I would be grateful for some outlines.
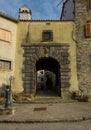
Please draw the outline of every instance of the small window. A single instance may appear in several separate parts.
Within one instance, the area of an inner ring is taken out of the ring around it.
[[[53,35],[52,31],[43,31],[42,36],[43,41],[52,41],[53,39]]]
[[[0,70],[10,70],[11,68],[11,61],[0,60]]]
[[[86,37],[91,37],[91,23],[86,23],[85,31],[86,33]]]
[[[91,0],[89,0],[89,7],[91,10]]]

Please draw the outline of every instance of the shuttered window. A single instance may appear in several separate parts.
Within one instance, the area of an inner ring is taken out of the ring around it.
[[[0,29],[0,40],[6,41],[7,42],[11,42],[11,32],[3,29]]]
[[[91,23],[86,23],[86,37],[91,37]]]

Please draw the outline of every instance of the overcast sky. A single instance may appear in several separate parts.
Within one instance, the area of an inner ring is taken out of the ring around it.
[[[60,4],[57,8],[57,4],[62,0],[0,0],[0,12],[2,12],[9,15],[10,16],[15,17],[13,18],[18,18],[18,11],[21,6],[25,5],[29,7],[32,11],[32,19],[53,19],[51,20],[56,19],[60,19],[62,4]]]

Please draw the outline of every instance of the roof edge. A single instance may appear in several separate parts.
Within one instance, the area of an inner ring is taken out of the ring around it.
[[[16,19],[4,13],[0,12],[0,17],[2,17],[9,20],[14,22],[17,23],[18,21],[18,19]]]
[[[61,21],[62,18],[65,6],[65,4],[69,1],[67,0],[63,3],[62,11],[60,19]]]
[[[19,20],[19,22],[74,22],[74,20]]]

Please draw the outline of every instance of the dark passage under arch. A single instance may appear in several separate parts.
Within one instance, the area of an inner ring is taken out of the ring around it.
[[[39,59],[36,63],[36,74],[37,72],[36,76],[37,74],[36,87],[36,93],[42,92],[40,93],[44,94],[45,94],[45,93],[50,96],[52,94],[56,94],[54,95],[59,96],[61,94],[60,89],[61,91],[60,80],[60,66],[57,60],[54,59],[50,57],[48,58],[43,58]]]

